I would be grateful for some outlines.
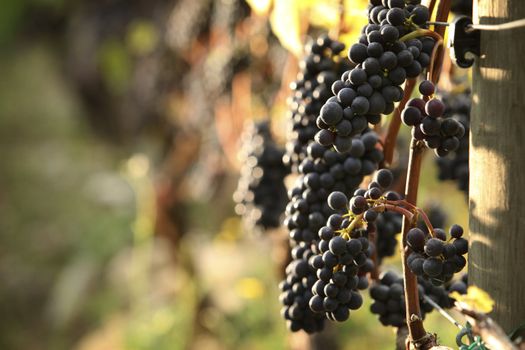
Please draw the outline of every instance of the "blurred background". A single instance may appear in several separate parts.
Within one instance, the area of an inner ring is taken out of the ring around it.
[[[314,347],[315,340],[289,334],[279,313],[278,288],[287,254],[287,231],[280,228],[264,231],[247,224],[236,213],[232,196],[236,189],[242,162],[238,157],[243,126],[250,120],[271,120],[276,144],[284,145],[288,86],[295,78],[304,42],[339,25],[338,1],[317,1],[312,8],[306,1],[183,0],[3,0],[0,6],[0,315],[0,349],[98,349],[281,349]],[[395,332],[382,326],[366,307],[354,313],[346,323],[333,326],[319,338],[341,349],[393,349]],[[466,224],[466,200],[453,182],[438,183],[432,154],[426,160],[420,198],[422,203],[443,202],[448,223]],[[347,0],[344,42],[352,42],[366,19],[366,0]],[[429,315],[429,330],[438,331],[444,343],[452,346],[455,328],[437,315]],[[399,270],[398,258],[386,262]]]

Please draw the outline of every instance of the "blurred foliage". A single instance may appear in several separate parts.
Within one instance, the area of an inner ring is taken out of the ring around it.
[[[0,279],[0,349],[97,349],[288,349],[291,339],[279,314],[275,237],[284,234],[278,231],[263,235],[247,231],[233,214],[232,194],[237,176],[233,167],[238,133],[244,119],[272,114],[278,122],[284,120],[287,84],[294,76],[296,67],[277,40],[299,55],[306,35],[339,26],[340,1],[248,1],[263,16],[271,16],[272,32],[265,18],[251,17],[245,1],[202,1],[188,0],[124,1],[4,0],[0,6],[0,76]],[[353,314],[348,323],[331,327],[342,349],[391,349],[395,336],[364,309]],[[437,183],[431,154],[427,155],[420,192],[422,202],[433,200],[445,202],[451,221],[465,224],[466,202],[452,184]],[[349,42],[359,33],[366,1],[344,0],[344,23],[339,29],[340,38]],[[429,316],[429,330],[438,331],[445,344],[452,345],[455,329],[436,315]],[[283,129],[276,125],[277,140],[284,140]],[[399,260],[389,259],[388,263],[399,270]]]
[[[357,38],[363,25],[366,24],[366,12],[367,0],[249,0],[248,2],[256,14],[269,17],[272,29],[282,45],[299,58],[303,55],[304,39],[309,26],[317,27],[332,31],[336,27],[338,32],[333,35],[339,36],[342,42],[348,45]]]

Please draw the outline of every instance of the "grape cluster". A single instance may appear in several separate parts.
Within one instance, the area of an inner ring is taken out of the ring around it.
[[[297,172],[297,167],[306,156],[306,147],[319,129],[316,125],[316,120],[322,106],[332,95],[331,86],[343,72],[349,69],[352,65],[346,60],[340,59],[339,54],[345,49],[343,44],[324,35],[305,47],[306,55],[299,65],[300,69],[296,80],[291,84],[292,94],[288,101],[290,122],[287,136],[286,153],[284,159],[286,164],[291,167],[293,172]]]
[[[391,271],[387,271],[381,277],[379,281],[371,286],[369,291],[373,302],[370,307],[371,312],[379,316],[379,321],[385,326],[401,327],[406,325],[406,311],[405,313],[406,304],[404,296],[404,287],[403,278]],[[447,308],[452,307],[445,288],[435,286],[419,277],[418,282],[418,291],[421,314],[423,320],[427,314],[433,310],[432,305],[425,300],[425,296],[430,298],[442,307]]]
[[[390,211],[385,211],[380,213],[376,221],[377,235],[376,243],[377,251],[377,256],[379,263],[384,258],[395,254],[397,246],[397,235],[401,232],[403,219],[402,215],[398,213]],[[431,224],[435,227],[443,227],[446,220],[446,215],[441,207],[436,205],[432,205],[424,208],[424,211],[427,215]],[[428,229],[423,221],[419,219],[417,226],[427,234]]]
[[[266,121],[253,124],[248,124],[241,137],[242,144],[240,157],[242,161],[241,175],[233,198],[236,203],[235,210],[238,215],[242,215],[246,222],[251,226],[255,226],[265,229],[279,227],[282,213],[283,213],[287,202],[287,194],[283,179],[288,173],[288,168],[282,163],[283,150],[278,147],[273,140],[270,129],[269,123]]]
[[[310,300],[309,305],[312,311],[326,315],[329,320],[341,322],[347,320],[351,310],[355,310],[361,307],[363,300],[358,290],[368,288],[368,282],[365,276],[358,277],[359,272],[363,273],[370,272],[373,268],[373,262],[369,257],[370,253],[368,240],[364,235],[360,237],[347,239],[337,235],[335,231],[342,229],[342,216],[335,214],[330,217],[330,226],[323,227],[319,233],[322,238],[319,244],[319,250],[322,255],[316,255],[310,258],[309,262],[316,270],[317,280],[312,288],[313,296]],[[355,231],[356,235],[361,234]],[[338,215],[336,219],[334,215]]]
[[[310,308],[317,313],[324,313],[328,319],[336,321],[344,321],[349,318],[350,310],[358,309],[362,304],[362,298],[358,290],[368,288],[368,281],[365,275],[374,269],[374,263],[371,257],[375,248],[368,240],[369,233],[376,229],[374,223],[379,215],[376,211],[370,210],[363,216],[368,223],[366,228],[359,224],[359,218],[346,215],[351,211],[355,214],[355,203],[349,200],[345,193],[338,191],[333,191],[327,198],[328,206],[336,212],[328,218],[326,226],[322,227],[318,232],[320,240],[318,244],[319,254],[310,258],[309,263],[316,271],[317,280],[312,289],[313,296],[310,301]],[[393,180],[392,172],[382,169],[375,174],[374,181],[370,185],[368,190],[357,189],[357,194],[369,198],[376,190],[390,186]]]
[[[281,313],[287,324],[288,329],[293,332],[303,330],[308,333],[320,332],[323,328],[325,319],[324,315],[314,313],[310,308],[308,304],[313,295],[311,290],[316,280],[315,269],[309,265],[308,259],[315,255],[312,249],[312,245],[301,242],[292,249],[292,261],[286,268],[286,279],[280,283],[279,287],[281,292],[279,299],[282,305]]]
[[[408,265],[412,272],[418,276],[428,278],[434,285],[440,285],[451,280],[454,274],[462,270],[466,264],[466,260],[464,256],[468,251],[468,241],[462,237],[463,233],[462,227],[458,225],[453,225],[449,231],[451,238],[447,243],[447,236],[444,230],[438,228],[434,228],[433,237],[418,228],[413,228],[408,231],[407,236],[407,244],[412,250],[407,259]]]
[[[393,0],[385,1],[373,0],[370,5],[368,14],[369,22],[363,29],[359,42],[351,46],[348,53],[349,60],[357,66],[341,75],[341,79],[334,82],[332,88],[333,95],[321,109],[316,123],[321,130],[314,136],[317,142],[326,146],[333,145],[338,152],[348,152],[351,147],[351,137],[360,134],[366,127],[368,123],[375,124],[380,122],[382,114],[390,114],[394,109],[394,103],[400,101],[404,95],[401,86],[407,78],[417,77],[430,63],[430,56],[434,46],[434,39],[427,37],[420,37],[401,42],[400,38],[418,28],[424,28],[429,18],[429,9],[414,2],[407,4],[402,0]]]
[[[308,304],[313,295],[312,288],[317,280],[316,269],[309,264],[310,259],[320,253],[318,244],[319,240],[318,231],[335,212],[326,202],[329,195],[336,190],[345,193],[352,193],[361,182],[364,176],[369,175],[375,171],[383,157],[382,152],[376,147],[378,140],[377,133],[368,129],[364,134],[352,140],[353,146],[352,152],[343,155],[313,142],[308,145],[306,156],[298,167],[300,174],[295,185],[288,192],[290,201],[285,209],[286,217],[284,223],[289,232],[292,249],[292,261],[286,269],[287,279],[281,283],[281,292],[280,299],[283,306],[282,315],[287,321],[288,328],[292,331],[303,330],[310,333],[322,330],[323,323],[327,316],[335,318],[322,313],[313,313]],[[361,287],[367,280],[359,279],[358,283]],[[354,297],[355,303],[358,297]]]
[[[413,138],[417,140],[423,140],[426,146],[434,150],[439,157],[443,157],[453,151],[457,150],[460,144],[460,140],[465,134],[465,129],[461,123],[452,118],[443,118],[445,110],[445,105],[440,99],[434,98],[427,101],[421,98],[412,98],[407,104],[401,114],[401,118],[404,124],[408,126],[413,126],[412,133]],[[419,86],[419,90],[423,96],[427,99],[434,94],[435,88],[432,82],[425,80]]]
[[[435,160],[438,166],[438,178],[441,180],[455,180],[459,189],[468,195],[469,177],[469,141],[468,137],[469,131],[471,102],[470,91],[466,90],[458,94],[442,94],[442,99],[445,106],[444,117],[453,119],[459,122],[465,130],[465,135],[459,139],[459,147],[453,153],[446,157],[439,157]]]
[[[285,226],[289,229],[291,239],[296,242],[310,242],[316,238],[318,229],[323,226],[328,216],[334,212],[328,207],[326,200],[331,192],[338,191],[345,193],[351,193],[361,182],[364,176],[369,175],[375,171],[383,157],[382,151],[376,148],[378,138],[376,132],[370,131],[352,140],[353,148],[349,154],[342,155],[313,142],[307,148],[307,156],[299,166],[299,170],[302,175],[297,179],[297,183],[289,192],[290,201],[286,210]]]

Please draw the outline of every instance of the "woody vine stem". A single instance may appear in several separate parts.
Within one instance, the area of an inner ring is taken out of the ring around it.
[[[435,336],[426,332],[421,318],[421,314],[419,302],[417,278],[408,268],[407,259],[410,249],[407,245],[406,236],[409,229],[415,226],[415,220],[411,220],[409,216],[404,216],[402,232],[402,247],[401,251],[404,280],[404,289],[406,304],[406,317],[409,334],[409,340],[417,349],[429,349],[436,345],[436,341]],[[405,189],[405,200],[409,203],[415,206],[417,202],[418,187],[419,183],[422,159],[424,151],[424,144],[412,138],[410,147],[408,170]],[[428,72],[428,77],[433,83],[437,83],[443,60],[444,51],[442,38],[446,27],[437,27],[431,36],[438,38],[435,45],[432,55],[431,65]],[[403,99],[396,110],[392,123],[395,123],[389,129],[385,139],[385,152],[387,165],[392,161],[393,148],[392,141],[396,139],[399,128],[399,112],[404,106],[407,100]],[[446,21],[450,10],[450,0],[442,0],[438,5],[436,21]],[[409,80],[406,85],[405,96],[410,96],[415,83]]]

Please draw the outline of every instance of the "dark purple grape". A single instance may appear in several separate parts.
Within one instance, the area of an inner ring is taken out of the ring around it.
[[[444,112],[445,108],[445,107],[442,101],[438,99],[431,99],[426,103],[425,107],[425,111],[427,115],[433,118],[437,118],[442,116]]]
[[[347,197],[344,193],[339,191],[335,191],[330,194],[327,201],[329,206],[333,209],[336,210],[346,210],[348,202],[348,198]]]
[[[435,93],[435,88],[434,84],[430,81],[429,80],[425,80],[420,83],[419,88],[420,93],[425,96],[430,96]]]
[[[417,228],[413,228],[408,231],[407,236],[407,244],[415,251],[422,252],[424,248],[425,244],[425,234],[421,229]]]

